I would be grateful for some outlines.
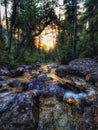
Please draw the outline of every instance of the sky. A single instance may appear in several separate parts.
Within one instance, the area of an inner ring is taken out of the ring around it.
[[[58,0],[60,5],[63,5],[63,0]]]
[[[1,16],[2,20],[5,15],[5,10],[4,5],[3,7],[0,3]],[[8,7],[8,13],[9,11],[8,16],[10,14],[11,6],[11,4],[9,4]]]

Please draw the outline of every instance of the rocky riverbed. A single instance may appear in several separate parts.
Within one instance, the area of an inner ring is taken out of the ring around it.
[[[70,62],[68,65],[48,64],[41,64],[39,63],[34,65],[22,66],[15,69],[0,68],[0,130],[97,130],[98,128],[98,76],[97,78],[98,70],[98,63],[93,60],[89,59],[78,59]]]

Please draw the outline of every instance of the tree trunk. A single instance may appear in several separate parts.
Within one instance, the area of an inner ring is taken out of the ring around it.
[[[77,4],[78,3],[74,2],[74,17],[73,30],[73,41],[72,50],[73,58],[77,57],[76,56],[76,43],[77,29]]]
[[[9,34],[9,28],[8,17],[7,4],[7,0],[4,0],[5,12],[6,25],[7,33],[7,42],[8,44]]]
[[[2,37],[2,23],[1,12],[1,2],[0,4],[0,34]]]
[[[9,32],[8,45],[8,55],[9,55],[11,51],[11,47],[12,37],[13,29],[15,22],[17,10],[18,3],[19,1],[18,0],[14,0],[13,3],[12,11],[11,20]]]
[[[30,43],[31,41],[32,43],[32,37],[31,33],[32,32],[28,33],[26,43],[25,41],[25,46],[24,47],[20,53],[15,61],[16,62],[18,62],[23,56],[26,50]]]
[[[94,41],[94,34],[93,23],[89,23],[89,40],[90,46],[90,50],[89,54],[91,58],[94,58],[96,55],[96,48],[95,50],[96,47]]]

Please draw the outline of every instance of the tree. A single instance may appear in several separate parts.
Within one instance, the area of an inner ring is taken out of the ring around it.
[[[19,0],[13,0],[12,5],[12,11],[10,19],[10,25],[8,35],[8,56],[10,54],[11,50],[11,45],[13,32],[13,28],[15,23],[17,11],[17,7],[18,7]]]
[[[87,41],[86,45],[89,46],[88,55],[89,57],[93,57],[92,58],[97,56],[98,54],[98,37],[97,39],[98,35],[98,1],[96,0],[86,0],[84,5],[86,10],[83,17],[84,23],[84,25],[87,25],[83,27],[85,27],[85,31],[87,32],[86,35],[86,43]]]
[[[71,44],[72,48],[71,46],[72,52],[72,57],[75,58],[76,56],[76,45],[77,31],[77,23],[78,9],[78,0],[64,0],[65,8],[66,9],[65,16],[66,17],[65,22],[66,26],[65,24],[67,32],[69,34],[67,34],[70,38],[72,43]]]
[[[20,30],[22,30],[21,31],[20,35],[18,32],[18,35],[20,38],[19,42],[18,40],[18,45],[16,49],[17,49],[15,56],[16,62],[18,62],[23,55],[25,51],[26,51],[30,44],[34,39],[34,37],[39,35],[45,28],[46,26],[50,24],[54,21],[55,22],[57,18],[57,16],[55,14],[53,6],[52,6],[50,1],[44,1],[32,0],[27,2],[26,0],[22,0],[21,2],[17,1],[18,7],[12,11],[11,19],[10,30],[10,37],[9,48],[9,52],[11,51],[11,47],[12,31],[14,27],[14,31],[17,35],[17,29]],[[16,8],[15,6],[14,8]]]
[[[64,5],[65,19],[61,21],[61,32],[59,38],[59,42],[61,43],[62,49],[61,47],[62,53],[62,59],[61,57],[63,64],[65,61],[65,63],[77,57],[77,48],[79,33],[79,21],[78,17],[80,13],[79,10],[80,7],[79,6],[80,1],[78,0],[64,0]]]
[[[1,1],[0,4],[0,39],[1,41],[2,31],[2,25],[1,12]]]
[[[78,45],[78,49],[77,49],[79,57],[88,57],[93,58],[97,56],[98,54],[98,1],[94,0],[93,1],[91,0],[85,0],[84,4],[83,8],[84,6],[84,11],[82,12],[82,16],[80,20],[81,26],[82,27],[80,33],[81,37],[80,35],[80,43]]]

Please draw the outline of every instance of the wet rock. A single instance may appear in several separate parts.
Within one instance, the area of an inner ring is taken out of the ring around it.
[[[44,89],[46,85],[44,80],[41,80],[35,79],[31,81],[28,85],[28,90],[30,90],[35,89],[40,90]]]
[[[61,77],[63,77],[67,71],[67,70],[66,66],[62,65],[58,66],[56,70],[56,74]]]
[[[90,73],[96,72],[98,69],[98,63],[91,59],[77,59],[72,61],[68,64],[67,68],[67,72],[70,73],[79,75],[84,76],[85,76]]]
[[[3,81],[7,79],[7,76],[0,76],[0,81]]]
[[[34,66],[33,64],[32,70],[37,70],[42,66],[39,64],[35,64]]]
[[[45,98],[50,97],[56,97],[60,100],[64,99],[63,98],[63,97],[65,90],[64,89],[59,87],[58,85],[54,84],[50,84],[48,85],[43,89],[39,91],[39,94],[40,96]]]
[[[94,113],[94,121],[96,125],[97,130],[98,128],[98,106]]]
[[[77,123],[76,128],[76,130],[97,130],[98,128],[98,119],[97,121],[98,117],[98,112],[97,114],[98,110],[98,97],[94,99],[92,106],[87,108],[83,115]]]
[[[86,82],[84,78],[75,76],[71,76],[71,79],[75,85],[73,86],[75,86],[77,90],[81,92],[81,91],[85,92],[89,87],[90,85]]]
[[[0,75],[3,76],[7,75],[9,72],[7,69],[0,69]]]
[[[96,94],[94,89],[90,89],[86,92],[75,93],[71,91],[66,91],[63,98],[64,102],[68,102],[67,103],[76,105],[77,108],[83,113],[84,112],[86,107],[90,107],[92,104]]]
[[[32,91],[28,91],[30,92],[22,93],[14,93],[8,92],[10,93],[4,93],[0,94],[0,129],[5,130],[36,130],[37,128],[38,121],[39,115],[39,101],[38,97],[36,93]]]
[[[47,75],[45,74],[40,74],[37,78],[33,79],[28,85],[28,90],[36,90],[38,92],[39,96],[47,98],[45,97],[57,97],[61,98],[62,97],[63,98],[64,93],[64,89],[60,87],[56,84],[52,82],[48,82],[54,79],[51,77],[47,77]]]
[[[35,78],[28,84],[28,90],[36,89],[39,90],[45,89],[47,85],[47,81],[49,81],[53,78],[49,77],[48,78],[46,74],[45,74],[40,74],[40,75],[36,77],[38,78],[33,77]]]
[[[95,86],[98,82],[98,72],[93,72],[95,73],[91,73],[87,75],[86,76],[86,81],[87,81],[91,84],[95,84]],[[97,69],[96,71],[98,71]]]
[[[65,92],[64,89],[55,84],[44,82],[47,81],[47,80],[44,81],[43,79],[41,80],[36,79],[34,80],[28,84],[28,90],[36,90],[38,92],[39,96],[47,98],[45,97],[54,97],[63,98],[64,92]]]
[[[13,80],[8,80],[4,81],[0,81],[0,87],[4,87],[9,85],[9,84],[13,82]]]
[[[25,72],[23,67],[19,67],[19,68],[12,70],[11,69],[7,75],[11,77],[13,77],[22,76],[24,72]]]
[[[27,66],[26,65],[24,69],[26,70],[24,71],[29,71],[33,69],[33,65],[28,65]]]
[[[28,89],[29,80],[23,79],[16,79],[14,80],[7,85],[11,86],[9,87],[16,88],[23,91],[24,89],[24,91]]]
[[[49,81],[53,79],[54,78],[49,77],[48,78],[46,74],[42,74],[38,76],[38,80],[45,81]]]
[[[39,125],[38,130],[75,130],[74,124],[71,119],[69,114],[70,108],[61,102],[61,103],[55,98],[41,98],[40,101],[40,110],[39,121]]]
[[[78,79],[80,78],[75,78],[71,77],[70,79],[63,79],[58,82],[58,85],[63,88],[67,91],[69,90],[75,92],[75,93],[86,92],[87,88],[88,88],[87,84],[84,80],[82,81]]]
[[[39,62],[37,62],[36,65],[38,68],[41,67],[42,64]]]

